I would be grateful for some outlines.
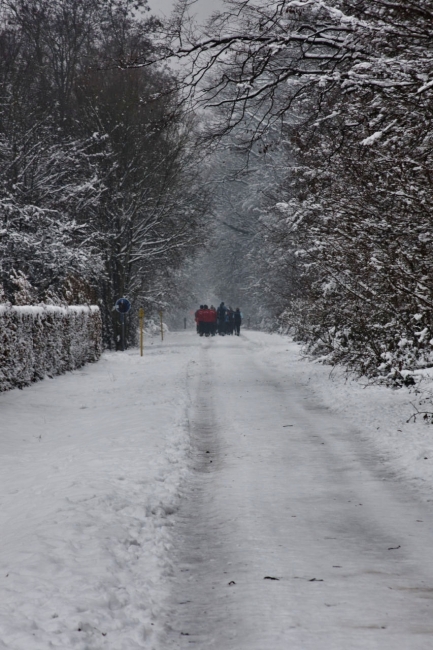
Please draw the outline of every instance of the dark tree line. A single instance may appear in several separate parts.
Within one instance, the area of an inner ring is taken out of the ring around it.
[[[3,0],[0,4],[0,268],[3,299],[15,303],[47,301],[58,302],[98,302],[102,306],[106,345],[114,345],[118,334],[112,308],[118,297],[127,296],[134,304],[146,307],[148,312],[175,298],[175,275],[183,260],[202,244],[206,231],[205,217],[209,203],[207,195],[200,188],[200,152],[196,145],[195,120],[184,110],[176,76],[163,64],[144,69],[124,69],[124,62],[137,57],[157,56],[154,35],[160,23],[145,14],[146,2],[123,0]]]

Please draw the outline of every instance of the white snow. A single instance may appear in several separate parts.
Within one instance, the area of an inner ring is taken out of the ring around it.
[[[141,359],[136,350],[126,353],[106,353],[100,362],[52,380],[47,379],[24,390],[13,390],[0,395],[1,425],[0,452],[0,648],[9,650],[92,649],[132,650],[149,646],[158,617],[162,576],[171,569],[168,551],[168,516],[177,506],[177,489],[185,470],[185,457],[188,447],[187,426],[185,420],[187,366],[195,351],[169,342],[162,347],[156,338],[152,344],[146,341],[146,356]]]
[[[419,94],[429,89],[433,86],[433,80],[425,84],[424,84],[418,89],[417,94]]]
[[[12,306],[0,305],[1,313],[9,309],[14,312],[21,314],[30,315],[43,314],[46,312],[66,315],[69,311],[78,314],[98,312],[99,308],[97,305],[74,305],[63,307],[57,305],[43,304],[38,305]]]
[[[426,424],[420,416],[407,422],[416,411],[433,411],[433,403],[423,403],[431,393],[433,399],[433,369],[417,370],[413,374],[426,379],[425,383],[421,383],[415,388],[403,388],[395,390],[370,382],[364,378],[359,380],[345,372],[342,368],[336,368],[305,360],[302,355],[300,346],[288,337],[272,335],[272,344],[266,335],[253,332],[248,334],[263,347],[262,356],[281,372],[287,372],[308,389],[317,402],[340,414],[367,439],[374,445],[386,464],[400,473],[429,499],[433,493],[433,425]]]
[[[369,146],[382,137],[383,133],[383,131],[377,131],[363,140],[361,141],[361,145],[365,146]]]
[[[318,482],[322,474],[315,454],[329,443],[335,453],[345,451],[355,431],[358,445],[395,477],[420,504],[433,500],[433,427],[419,419],[406,422],[416,409],[430,410],[420,403],[432,380],[423,372],[422,394],[354,381],[342,371],[301,359],[300,347],[287,337],[247,331],[239,338],[199,339],[193,332],[165,333],[165,341],[146,338],[143,359],[135,349],[125,353],[105,353],[100,362],[60,377],[0,395],[0,650],[99,650],[130,650],[188,646],[188,635],[165,647],[167,629],[185,620],[168,605],[179,562],[182,519],[175,513],[182,512],[189,486],[194,485],[198,499],[204,487],[213,495],[208,511],[216,528],[211,531],[212,545],[191,549],[191,555],[203,554],[202,574],[212,578],[217,599],[211,623],[238,625],[238,634],[223,641],[198,636],[196,647],[223,650],[271,648],[275,650],[394,648],[398,650],[432,647],[427,592],[420,599],[419,617],[425,616],[425,629],[416,636],[389,636],[382,646],[376,627],[348,630],[349,619],[372,620],[382,607],[384,589],[397,589],[404,578],[389,574],[370,597],[368,575],[358,579],[354,565],[341,582],[326,575],[310,538],[323,539],[318,520],[309,524],[288,492],[295,470],[301,479],[311,473],[311,493],[301,491],[296,497],[309,504],[315,517],[322,507],[335,525],[325,490]],[[303,393],[318,410],[314,423],[328,412],[341,427],[336,438],[331,426],[323,424],[323,447],[314,448],[310,466],[298,466],[286,446],[293,421],[303,422],[299,405],[289,402]],[[240,455],[214,464],[216,475],[194,471],[196,436],[213,436],[205,427],[207,420],[216,428],[225,425],[218,442],[222,458],[230,451]],[[283,538],[297,524],[294,546],[266,551],[266,527],[256,528],[260,500],[269,511],[268,525]],[[364,549],[359,557],[376,572],[390,570],[374,552]],[[232,563],[221,579],[215,574],[232,535]],[[268,616],[276,636],[264,628],[262,636],[252,637],[251,622]],[[364,483],[364,514],[375,507],[375,483]],[[401,591],[387,591],[395,604],[411,597],[413,584],[406,584]],[[225,505],[227,525],[218,529],[215,513],[219,497]],[[190,576],[189,589],[206,604],[207,592]],[[333,559],[337,542],[326,541],[322,557]],[[352,559],[346,541],[340,553],[348,566]],[[263,581],[265,566],[270,575],[282,578],[280,582]],[[312,591],[306,578],[326,579]],[[270,429],[285,432],[276,447]],[[404,557],[401,571],[410,574],[411,558]],[[334,590],[324,606],[321,594],[331,586]],[[257,575],[266,590],[255,597]],[[384,515],[382,503],[374,517],[377,526]],[[259,367],[266,368],[266,380],[253,374]],[[226,591],[229,579],[235,580],[238,591]],[[347,452],[340,460],[344,467],[352,462]],[[279,483],[287,462],[287,484]],[[403,524],[409,536],[415,523]],[[392,513],[396,522],[404,503]],[[357,470],[361,478],[367,476],[360,463]],[[248,510],[248,494],[257,509]],[[432,566],[426,565],[426,589]],[[361,636],[350,646],[351,634]],[[342,479],[340,474],[335,486],[335,496]],[[289,554],[293,567],[284,565]],[[311,629],[305,627],[310,611]],[[348,441],[339,443],[346,430]],[[333,639],[321,645],[321,637]]]

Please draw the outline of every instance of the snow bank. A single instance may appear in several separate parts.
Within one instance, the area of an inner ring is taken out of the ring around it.
[[[16,306],[0,305],[0,392],[15,387],[22,387],[46,376],[53,376],[79,367],[86,363],[99,359],[102,350],[101,341],[101,318],[99,308],[94,306],[84,306],[62,307],[49,305],[31,306]]]

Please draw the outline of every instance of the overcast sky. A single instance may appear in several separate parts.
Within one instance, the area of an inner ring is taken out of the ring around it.
[[[218,0],[198,0],[193,8],[191,8],[191,12],[195,10],[198,20],[201,22],[207,18],[211,13],[217,9],[219,4]],[[167,16],[169,15],[174,4],[174,0],[149,0],[149,6],[152,12],[153,13]]]

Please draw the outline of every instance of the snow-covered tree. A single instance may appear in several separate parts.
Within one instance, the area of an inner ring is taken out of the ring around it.
[[[3,106],[0,135],[0,258],[1,280],[7,299],[15,303],[16,278],[24,275],[32,288],[35,301],[46,300],[56,296],[61,300],[66,298],[63,291],[65,281],[80,277],[88,283],[94,282],[102,269],[102,260],[98,250],[99,240],[93,224],[104,189],[98,175],[98,162],[93,154],[93,141],[59,138],[52,123],[35,121],[27,126],[14,119],[13,101],[5,102]]]
[[[243,129],[244,141],[249,148],[259,141],[262,149],[278,147],[286,156],[285,178],[278,187],[271,185],[262,219],[266,282],[271,293],[281,296],[279,305],[285,320],[299,336],[334,360],[344,361],[367,373],[395,371],[404,366],[431,363],[432,308],[431,189],[431,154],[433,71],[432,60],[431,3],[426,0],[329,0],[287,0],[262,2],[227,0],[224,10],[213,17],[205,33],[198,34],[184,19],[185,2],[180,4],[173,26],[169,53],[191,63],[185,78],[198,103],[214,110],[209,136],[222,135]]]
[[[182,109],[174,76],[166,70],[116,69],[101,72],[97,70],[87,70],[76,86],[81,128],[99,139],[102,155],[100,166],[106,189],[101,201],[96,226],[102,235],[105,272],[99,287],[106,314],[106,330],[115,340],[118,326],[117,314],[111,309],[118,298],[125,296],[146,308],[147,313],[171,300],[173,270],[206,239],[204,216],[208,206],[207,192],[201,186],[198,168],[202,155],[196,146],[192,120]],[[116,44],[122,52],[133,48],[122,42],[119,35]],[[126,41],[137,37],[127,32],[122,35]],[[166,290],[161,289],[166,278]]]
[[[273,243],[287,251],[292,267],[294,258],[304,296],[294,290],[285,318],[295,326],[300,336],[330,354],[331,360],[342,360],[365,372],[389,371],[431,362],[432,308],[433,304],[431,230],[431,139],[432,117],[429,80],[433,72],[427,31],[430,15],[426,2],[411,3],[411,12],[405,3],[379,2],[339,3],[352,18],[358,44],[366,60],[353,64],[340,78],[335,74],[331,84],[326,78],[319,87],[310,91],[308,118],[286,127],[288,155],[294,155],[295,163],[289,171],[280,202],[276,202]]]
[[[0,48],[4,55],[0,64],[0,166],[2,174],[0,203],[3,286],[12,302],[22,274],[34,289],[35,299],[72,300],[84,298],[101,301],[107,345],[116,342],[116,320],[111,317],[115,300],[123,295],[135,301],[137,309],[144,302],[158,305],[171,298],[173,272],[205,239],[204,217],[208,202],[205,192],[200,191],[199,152],[195,145],[193,121],[182,108],[175,75],[162,65],[150,70],[124,70],[127,63],[156,49],[151,40],[158,22],[142,14],[147,2],[122,0],[4,0],[0,5]],[[165,273],[167,290],[161,289]]]

